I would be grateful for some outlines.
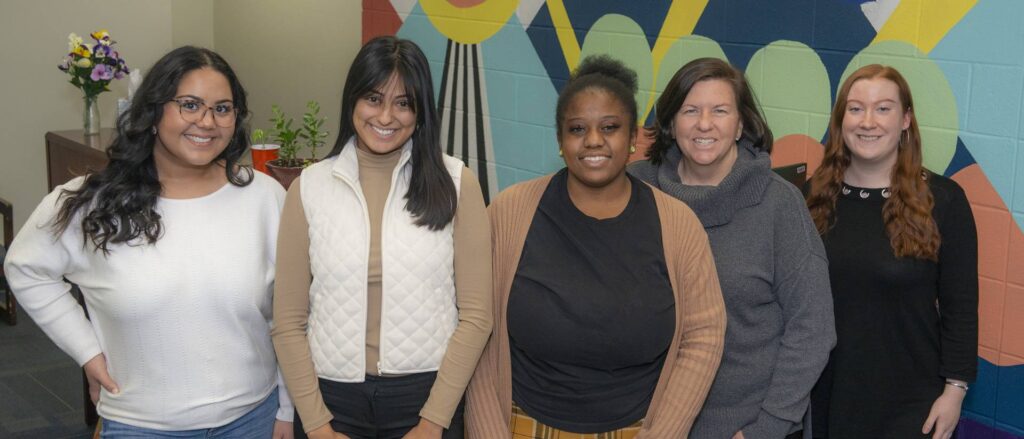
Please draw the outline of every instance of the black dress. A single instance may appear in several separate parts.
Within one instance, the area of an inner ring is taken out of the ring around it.
[[[854,438],[904,438],[923,437],[921,429],[936,398],[943,392],[946,378],[970,382],[975,379],[977,366],[977,309],[978,299],[977,242],[974,219],[963,190],[954,181],[929,173],[929,183],[935,202],[932,215],[938,226],[941,238],[938,262],[894,256],[883,222],[882,208],[889,191],[844,186],[837,204],[834,225],[823,237],[829,261],[838,343],[812,396],[814,436],[833,439]]]

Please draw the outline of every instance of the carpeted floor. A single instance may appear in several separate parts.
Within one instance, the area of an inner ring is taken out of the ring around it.
[[[64,439],[91,438],[92,430],[84,424],[81,370],[72,359],[57,348],[23,311],[19,310],[17,325],[11,326],[0,321],[0,438],[43,438]]]

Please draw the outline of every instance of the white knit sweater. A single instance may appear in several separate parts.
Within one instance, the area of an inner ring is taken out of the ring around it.
[[[278,420],[292,421],[291,403],[278,374],[270,334],[276,239],[284,192],[279,184],[259,172],[250,186],[240,187],[229,184],[209,195],[192,199],[158,199],[157,210],[162,218],[163,234],[154,245],[113,245],[107,257],[84,244],[78,215],[64,233],[54,239],[50,225],[57,210],[60,187],[44,198],[12,243],[4,268],[12,288],[24,309],[59,347],[81,364],[104,352],[110,374],[121,390],[117,396],[102,390],[97,410],[102,417],[134,426],[164,430],[183,430],[218,427],[237,419],[260,404],[280,384]],[[86,319],[63,277],[80,286],[92,320]],[[78,178],[61,187],[79,187],[84,179]]]

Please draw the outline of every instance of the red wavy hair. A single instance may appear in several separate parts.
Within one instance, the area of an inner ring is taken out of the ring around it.
[[[897,257],[909,257],[937,261],[939,247],[941,240],[937,226],[931,214],[934,204],[934,199],[927,181],[930,175],[922,165],[922,151],[919,127],[913,111],[913,102],[909,86],[901,74],[892,67],[873,64],[862,67],[851,74],[841,86],[830,118],[829,129],[830,134],[826,143],[823,161],[810,180],[810,190],[807,197],[807,205],[819,233],[824,235],[835,222],[834,214],[845,172],[851,162],[851,153],[845,143],[842,131],[848,96],[853,84],[859,80],[882,78],[892,81],[898,86],[900,104],[904,112],[910,115],[910,125],[900,136],[896,163],[891,174],[890,195],[883,207],[883,219],[892,249]]]

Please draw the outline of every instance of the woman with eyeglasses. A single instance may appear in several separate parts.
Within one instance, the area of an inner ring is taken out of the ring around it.
[[[246,93],[229,65],[218,54],[206,49],[182,46],[160,58],[145,77],[128,112],[118,119],[116,136],[107,151],[109,165],[102,171],[76,178],[44,197],[13,243],[4,266],[9,282],[22,306],[56,344],[84,367],[92,398],[103,421],[102,438],[155,437],[291,438],[292,405],[279,377],[270,335],[276,235],[285,192],[277,182],[237,163],[248,146]],[[91,321],[72,295],[70,281],[81,288]]]

